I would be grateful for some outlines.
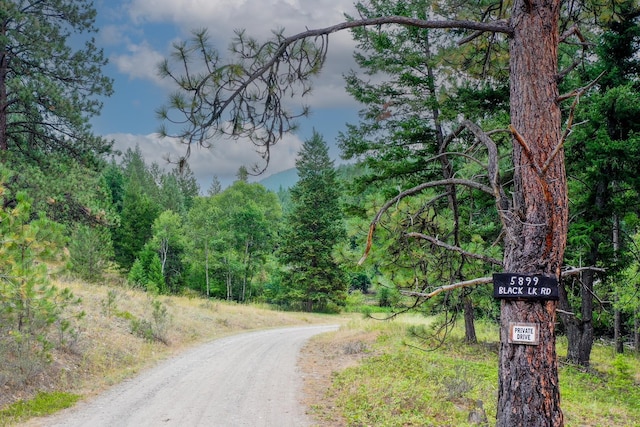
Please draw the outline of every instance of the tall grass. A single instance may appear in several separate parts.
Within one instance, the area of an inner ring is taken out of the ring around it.
[[[464,344],[462,327],[456,327],[446,341],[437,348],[415,338],[416,324],[429,332],[430,320],[416,317],[404,317],[390,322],[363,321],[350,328],[377,331],[377,340],[369,344],[370,354],[357,366],[348,368],[336,375],[327,396],[327,401],[316,406],[317,416],[336,404],[348,426],[465,426],[478,425],[478,414],[483,415],[490,426],[495,422],[497,400],[498,362],[498,329],[496,325],[482,322],[477,323],[478,344]],[[593,363],[589,370],[561,363],[566,354],[566,340],[560,337],[558,344],[562,404],[566,426],[638,426],[640,418],[640,356],[632,353],[616,356],[610,346],[596,345],[593,351]]]

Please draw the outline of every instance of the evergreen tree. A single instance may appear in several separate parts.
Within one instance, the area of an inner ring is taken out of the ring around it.
[[[90,226],[83,224],[77,224],[73,231],[68,247],[70,256],[70,269],[84,279],[91,281],[96,281],[102,278],[102,276],[108,265],[109,261],[113,259],[113,251],[111,238],[111,234],[107,228],[100,226]]]
[[[294,304],[299,304],[305,311],[334,309],[344,303],[348,285],[344,273],[334,259],[333,254],[334,248],[345,236],[342,213],[340,207],[340,194],[333,163],[328,156],[328,146],[320,134],[314,131],[312,137],[304,143],[296,162],[299,180],[291,190],[292,209],[290,213],[286,216],[279,256],[282,263],[286,268],[283,285],[286,290],[286,298]]]
[[[640,26],[636,20],[640,14],[632,0],[618,3],[618,18],[608,23],[596,49],[597,61],[587,65],[579,76],[584,86],[601,75],[592,92],[584,96],[575,112],[577,123],[568,142],[567,159],[572,217],[568,235],[567,263],[574,265],[605,268],[605,273],[598,273],[605,282],[615,282],[617,274],[628,264],[626,249],[635,230],[628,228],[624,218],[630,214],[637,214],[637,208],[640,204],[640,179],[637,172],[640,161],[640,85],[638,78],[640,71],[640,61],[637,56],[636,47],[640,41]],[[586,269],[575,280],[565,280],[561,295],[561,317],[568,340],[568,359],[573,363],[588,366],[597,326],[594,317],[594,299],[608,300],[604,286],[594,287],[598,277],[593,269]]]
[[[468,138],[448,138],[447,129],[456,129],[462,119],[487,121],[506,116],[507,96],[506,84],[498,80],[492,84],[474,79],[474,64],[465,64],[455,75],[465,75],[465,85],[458,88],[458,82],[448,79],[461,54],[447,46],[448,40],[432,29],[408,27],[359,27],[352,30],[359,49],[353,56],[367,78],[352,72],[346,78],[348,92],[365,107],[360,112],[360,123],[347,125],[348,132],[339,136],[343,158],[357,161],[361,172],[353,177],[352,194],[349,210],[369,219],[375,213],[365,208],[380,205],[379,194],[388,199],[423,182],[450,179],[470,166],[461,155],[469,146]],[[377,247],[377,255],[384,260],[377,269],[399,289],[425,290],[447,283],[454,283],[492,271],[490,262],[481,263],[467,255],[473,240],[474,251],[487,254],[500,232],[496,215],[488,209],[494,200],[480,191],[462,191],[451,183],[442,190],[424,190],[413,206],[401,204],[397,208],[407,213],[385,219],[385,229],[391,230]],[[355,3],[360,17],[372,18],[387,15],[428,18],[432,2],[425,0],[409,2],[393,0],[369,0]],[[441,300],[435,301],[435,310],[450,309],[455,313],[464,311],[466,341],[476,342],[473,306],[469,290],[461,292],[453,292],[444,305]],[[499,254],[493,250],[494,264],[500,265]],[[444,245],[461,249],[455,252],[445,249]],[[468,45],[463,51],[466,55],[473,47]],[[423,302],[417,299],[414,307],[419,307]],[[494,227],[485,227],[486,222],[493,222]],[[373,80],[369,76],[385,76]]]
[[[93,37],[84,41],[84,46],[76,50],[71,47],[70,39],[76,34],[91,34],[98,31],[94,24],[96,13],[90,0],[5,0],[0,7],[0,85],[0,150],[31,152],[32,158],[37,158],[37,153],[64,153],[79,160],[108,151],[111,145],[91,135],[88,121],[90,117],[99,113],[102,104],[96,97],[112,94],[112,80],[102,75],[102,69],[106,62],[102,51],[96,47]]]
[[[149,196],[134,182],[128,182],[123,199],[123,208],[120,218],[120,225],[113,230],[113,242],[116,262],[123,268],[128,269],[132,266],[139,252],[144,246],[147,241],[152,237],[152,226],[160,211],[159,205]]]
[[[211,183],[208,189],[207,190],[207,195],[210,196],[214,196],[222,192],[222,186],[220,182],[218,176],[214,175]]]
[[[0,357],[3,362],[0,366],[0,378],[17,378],[26,383],[32,376],[40,372],[41,364],[51,362],[50,349],[64,343],[66,335],[70,331],[72,318],[81,318],[84,313],[74,313],[67,308],[79,302],[68,289],[60,290],[50,283],[47,262],[60,262],[62,252],[60,248],[64,245],[63,226],[49,220],[42,215],[35,215],[28,197],[23,193],[15,194],[15,206],[9,207],[4,203],[5,187],[0,184],[0,233],[3,237],[0,243]],[[0,173],[3,182],[7,176],[4,169]]]
[[[181,191],[182,197],[184,200],[184,207],[187,212],[192,207],[193,201],[200,193],[200,188],[196,178],[188,163],[184,163],[180,168],[180,164],[171,171],[170,175],[175,177]]]

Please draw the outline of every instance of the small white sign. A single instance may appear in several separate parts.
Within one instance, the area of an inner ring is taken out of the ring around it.
[[[513,322],[509,324],[509,343],[516,344],[535,345],[539,345],[539,328],[538,324],[534,323],[513,323]]]

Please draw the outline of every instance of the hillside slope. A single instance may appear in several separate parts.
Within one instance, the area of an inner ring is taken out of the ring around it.
[[[86,315],[73,326],[75,331],[73,338],[60,348],[51,351],[51,363],[41,368],[34,363],[34,373],[26,383],[17,385],[9,378],[1,384],[0,409],[15,401],[29,399],[39,391],[62,390],[88,397],[137,373],[143,368],[200,343],[242,331],[283,326],[328,323],[335,323],[337,318],[321,315],[280,312],[254,306],[176,296],[161,296],[153,299],[145,292],[124,286],[91,285],[77,281],[57,282],[58,287],[67,287],[77,296],[82,298],[82,303],[73,309],[85,311]],[[145,333],[147,326],[153,330],[153,337]]]

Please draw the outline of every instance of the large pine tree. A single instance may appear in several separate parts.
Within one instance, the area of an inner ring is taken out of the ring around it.
[[[339,305],[344,301],[347,285],[344,275],[332,255],[333,249],[345,235],[342,212],[339,203],[339,190],[333,163],[328,156],[328,146],[320,134],[314,131],[312,137],[304,143],[296,163],[299,180],[291,190],[292,209],[286,217],[281,247],[279,255],[281,261],[287,268],[284,286],[287,291],[287,299],[295,305],[299,304],[306,311],[323,311]]]
[[[93,38],[86,39],[81,49],[74,49],[69,41],[74,36],[96,33],[97,29],[94,25],[96,12],[91,2],[86,0],[50,0],[44,1],[22,0],[13,0],[0,2],[0,95],[0,151],[13,151],[28,152],[31,158],[38,160],[38,154],[63,153],[82,162],[95,153],[100,154],[110,149],[110,144],[92,135],[88,121],[90,117],[99,113],[102,105],[98,97],[112,94],[111,80],[102,75],[102,68],[106,63],[102,50],[96,47]]]

